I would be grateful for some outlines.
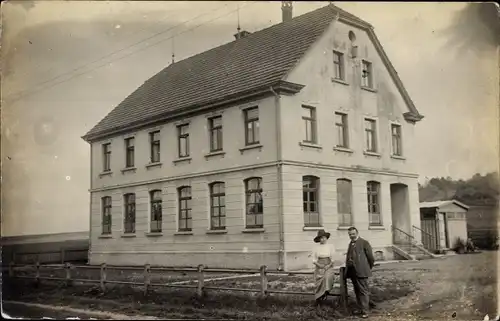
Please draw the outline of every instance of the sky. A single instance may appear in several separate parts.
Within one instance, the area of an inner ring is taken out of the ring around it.
[[[252,32],[281,22],[280,2],[228,1],[199,2],[119,1],[10,1],[2,3],[2,192],[2,236],[87,231],[89,224],[89,145],[80,138],[138,86],[170,63],[174,51],[176,61],[233,40],[239,18],[242,29]],[[469,46],[467,51],[451,41],[448,33],[454,17],[466,3],[430,2],[426,3],[334,2],[338,6],[370,22],[418,109],[426,117],[415,127],[418,171],[421,182],[436,176],[467,178],[474,174],[498,170],[498,116],[499,80],[497,47]],[[294,2],[293,15],[299,15],[323,6],[327,2]]]

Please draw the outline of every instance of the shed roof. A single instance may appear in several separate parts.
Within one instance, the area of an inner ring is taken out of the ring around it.
[[[459,206],[465,209],[469,209],[469,206],[466,205],[456,200],[441,200],[443,201],[425,202],[421,202],[419,207],[422,208],[440,208],[449,205],[454,204]]]

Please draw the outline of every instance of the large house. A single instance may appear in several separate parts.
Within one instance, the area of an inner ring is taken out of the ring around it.
[[[373,247],[387,258],[392,257],[400,235],[411,235],[420,225],[417,175],[415,171],[413,149],[415,124],[423,118],[414,105],[369,23],[331,4],[292,19],[292,3],[285,0],[282,4],[283,22],[253,33],[239,31],[233,41],[170,65],[148,80],[114,109],[83,137],[91,146],[91,199],[90,264],[96,264],[194,266],[201,263],[211,267],[256,268],[265,263],[270,269],[294,270],[311,267],[310,252],[318,229],[328,230],[341,258],[347,246],[347,227],[354,225]]]

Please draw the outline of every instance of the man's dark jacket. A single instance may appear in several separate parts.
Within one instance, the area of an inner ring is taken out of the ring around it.
[[[348,250],[346,258],[346,273],[349,268],[349,259],[352,259],[353,266],[355,270],[357,278],[364,278],[372,276],[371,270],[374,265],[374,257],[371,246],[368,241],[365,240],[359,237],[354,243],[354,247],[350,242],[348,246]]]

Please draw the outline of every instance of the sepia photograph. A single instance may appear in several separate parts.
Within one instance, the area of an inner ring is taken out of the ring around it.
[[[4,319],[326,321],[331,320],[500,320],[498,271],[500,176],[500,6],[493,2],[221,1],[158,1],[8,0],[1,3],[1,312]]]

